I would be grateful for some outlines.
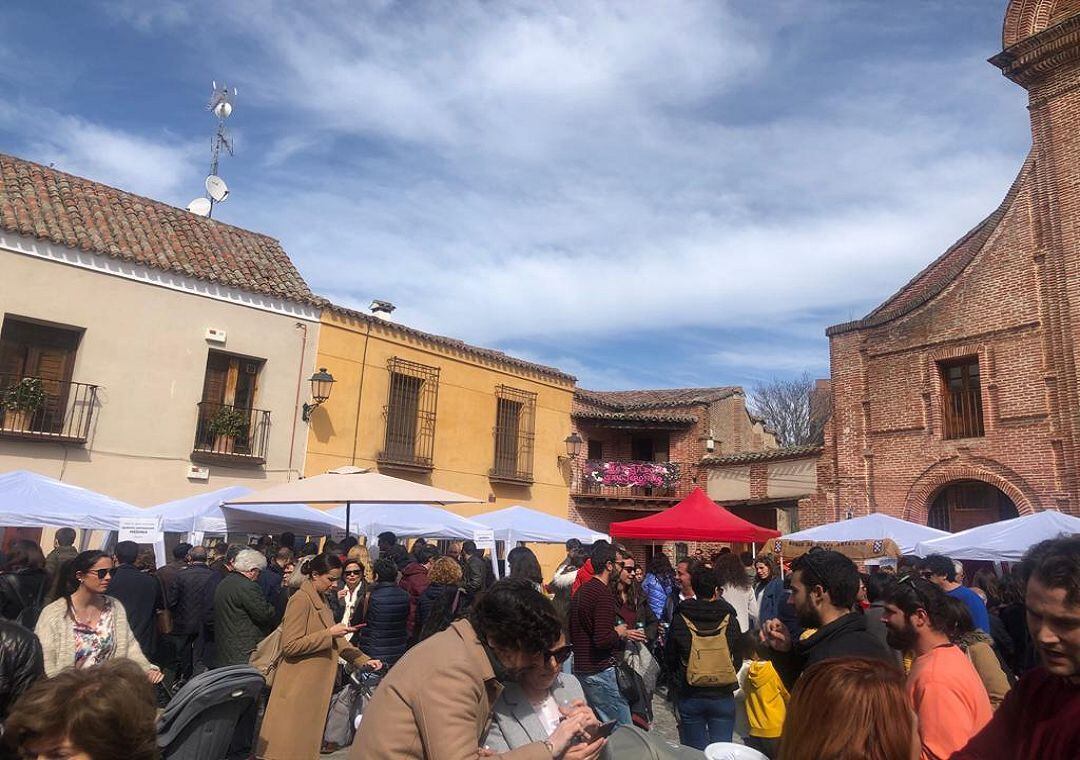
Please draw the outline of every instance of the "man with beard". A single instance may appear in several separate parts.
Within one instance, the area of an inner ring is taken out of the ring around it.
[[[883,616],[889,645],[914,657],[907,681],[907,690],[917,716],[923,760],[946,760],[990,721],[992,710],[986,689],[967,655],[950,641],[943,624],[948,618],[948,597],[935,584],[914,574],[907,574],[889,585],[882,596]]]
[[[989,724],[954,756],[952,760],[1072,760],[1080,756],[1080,535],[1044,541],[1029,550],[1020,568],[1026,583],[1027,624],[1043,665],[1028,671],[1009,693]]]
[[[516,682],[531,669],[549,666],[557,654],[553,649],[562,633],[562,624],[551,603],[527,579],[502,579],[477,598],[468,616],[417,645],[387,673],[366,708],[349,756],[353,760],[364,758],[391,758],[401,760],[477,758],[480,753],[480,741],[491,721],[492,709],[506,682]],[[561,718],[546,740],[533,742],[498,756],[510,760],[544,760],[562,756],[572,747],[579,757],[595,760],[606,743],[604,738],[593,738],[589,732],[600,726],[594,714],[580,701],[554,708]]]
[[[824,659],[853,656],[878,658],[890,662],[895,662],[890,650],[867,629],[863,614],[851,612],[859,589],[859,575],[856,567],[851,560],[839,552],[816,549],[792,561],[791,600],[802,627],[816,629],[815,633],[800,641],[795,641],[788,627],[777,618],[765,621],[762,634],[765,642],[772,651],[771,659],[789,691],[804,669]]]

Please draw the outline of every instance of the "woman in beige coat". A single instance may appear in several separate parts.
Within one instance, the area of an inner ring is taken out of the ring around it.
[[[374,670],[381,668],[381,663],[348,644],[347,637],[358,628],[335,622],[324,595],[341,577],[341,561],[335,554],[320,554],[305,562],[301,569],[308,577],[289,600],[281,626],[282,660],[278,666],[258,741],[257,756],[266,760],[307,760],[319,757],[323,730],[333,688],[339,658],[355,666],[365,666]]]

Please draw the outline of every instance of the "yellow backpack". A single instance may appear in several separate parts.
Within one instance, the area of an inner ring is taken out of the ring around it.
[[[726,635],[730,615],[726,617],[713,629],[707,630],[696,627],[685,615],[681,615],[691,635],[691,646],[686,663],[686,682],[691,687],[719,687],[737,684],[737,675],[734,668]]]

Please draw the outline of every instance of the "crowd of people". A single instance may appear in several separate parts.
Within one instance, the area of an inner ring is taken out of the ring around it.
[[[74,550],[74,531],[61,530],[48,557],[30,540],[12,543],[0,574],[0,714],[9,757],[155,758],[155,711],[179,686],[210,668],[251,663],[268,646],[275,647],[263,704],[240,720],[232,739],[232,757],[295,760],[351,745],[350,758],[701,758],[707,745],[737,739],[771,760],[998,760],[1053,760],[1080,757],[1080,535],[1038,544],[1011,573],[981,569],[964,584],[963,567],[946,557],[908,558],[865,575],[841,553],[813,548],[782,571],[775,558],[722,551],[670,560],[658,552],[644,568],[632,551],[620,544],[567,542],[565,558],[547,580],[533,551],[515,546],[506,557],[507,578],[496,582],[490,559],[472,542],[403,544],[391,533],[379,535],[376,555],[354,539],[299,545],[289,533],[251,545],[177,546],[171,562],[157,569],[136,543],[120,542],[111,553]],[[678,746],[652,731],[656,698],[668,699],[678,725]]]

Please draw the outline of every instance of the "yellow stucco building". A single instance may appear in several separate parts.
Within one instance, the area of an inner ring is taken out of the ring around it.
[[[317,366],[326,368],[336,381],[330,398],[310,415],[305,473],[312,476],[345,465],[376,468],[384,473],[473,496],[483,501],[448,508],[466,517],[518,504],[565,518],[568,512],[570,471],[566,458],[566,439],[571,431],[570,416],[575,378],[563,372],[449,338],[422,332],[374,315],[334,306],[323,309],[317,351]],[[546,574],[565,555],[561,547],[534,546]]]

